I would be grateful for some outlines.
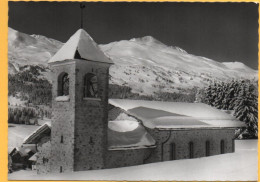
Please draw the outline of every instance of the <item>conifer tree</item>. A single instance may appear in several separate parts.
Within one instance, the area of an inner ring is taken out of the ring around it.
[[[234,81],[224,83],[215,83],[208,86],[205,90],[205,99],[200,99],[210,105],[219,109],[230,110],[234,110],[234,116],[241,121],[245,122],[246,128],[239,132],[243,134],[242,138],[257,138],[258,122],[258,116],[257,87],[256,83],[246,80]]]
[[[243,83],[242,87],[235,102],[235,111],[234,113],[235,117],[241,121],[245,122],[245,123],[247,126],[246,130],[242,132],[243,137],[250,138],[257,138],[258,128],[258,102],[257,97],[254,93],[254,89],[252,85],[244,83]]]
[[[215,107],[219,109],[223,109],[223,102],[225,97],[226,91],[225,93],[226,88],[225,90],[225,84],[223,83],[218,83],[220,84],[216,84],[215,96],[214,103],[214,107]]]

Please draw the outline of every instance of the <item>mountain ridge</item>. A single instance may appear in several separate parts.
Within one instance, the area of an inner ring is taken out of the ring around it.
[[[178,47],[166,45],[151,36],[147,36],[139,38],[135,38],[128,40],[123,40],[103,45],[99,45],[100,48],[115,64],[110,67],[110,76],[111,74],[110,84],[130,87],[133,93],[137,93],[141,95],[153,95],[162,92],[180,92],[181,90],[190,89],[194,87],[203,87],[214,81],[226,81],[234,79],[257,79],[257,75],[258,71],[252,69],[242,63],[238,62],[233,63],[231,62],[221,63],[205,57],[193,55]],[[8,67],[10,75],[19,72],[19,67],[27,65],[41,65],[46,68],[48,60],[62,47],[63,43],[59,41],[40,35],[29,35],[9,28],[8,41]]]

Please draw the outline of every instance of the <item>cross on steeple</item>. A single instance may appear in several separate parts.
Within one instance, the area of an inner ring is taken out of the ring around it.
[[[85,7],[86,6],[82,3],[80,3],[81,13],[81,29],[83,29],[83,10]]]

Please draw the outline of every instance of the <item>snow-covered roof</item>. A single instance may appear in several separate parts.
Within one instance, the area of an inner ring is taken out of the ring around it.
[[[124,120],[118,120],[114,121],[109,121],[108,126],[108,146],[109,150],[120,150],[131,149],[148,148],[155,147],[155,141],[152,137],[146,130],[138,121]]]
[[[9,153],[11,156],[15,154],[17,152],[19,153],[21,157],[23,157],[28,156],[28,155],[30,152],[35,153],[36,151],[36,146],[26,146],[24,147],[16,147]]]
[[[138,100],[116,99],[109,99],[109,103],[124,110],[129,114],[134,116],[141,120],[146,127],[151,128],[167,129],[198,128],[219,128],[223,127],[232,128],[241,127],[245,124],[239,121],[234,117],[224,112],[214,108],[208,105],[200,103],[192,103],[172,102],[150,101]]]
[[[70,38],[61,48],[49,61],[48,63],[50,63],[62,61],[70,59],[75,59],[76,53],[80,54],[79,55],[82,59],[86,59],[92,61],[101,62],[105,63],[114,64],[113,63],[105,54],[94,41],[88,33],[84,30],[83,29],[79,29],[75,34],[70,37]]]
[[[37,161],[38,153],[35,153],[34,155],[29,158],[29,161]]]
[[[50,135],[51,129],[50,125],[47,123],[44,124],[38,128],[33,132],[25,138],[23,144],[34,144],[32,143],[36,144],[43,136]]]

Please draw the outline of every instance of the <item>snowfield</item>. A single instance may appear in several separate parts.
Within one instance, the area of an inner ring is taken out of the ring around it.
[[[41,175],[37,175],[35,171],[30,171],[28,170],[15,172],[8,175],[9,180],[131,180],[135,181],[142,180],[169,180],[192,181],[196,180],[201,181],[257,181],[258,177],[257,172],[257,168],[258,164],[257,159],[257,140],[239,140],[235,142],[236,146],[236,152],[233,153],[201,158],[161,162],[136,166],[110,169],[87,171],[68,173]]]
[[[25,125],[13,124],[9,124],[8,127],[8,152],[12,152],[11,151],[13,148],[21,146],[23,142],[25,137],[29,134],[31,133],[38,128],[39,128],[39,126],[31,125]]]

